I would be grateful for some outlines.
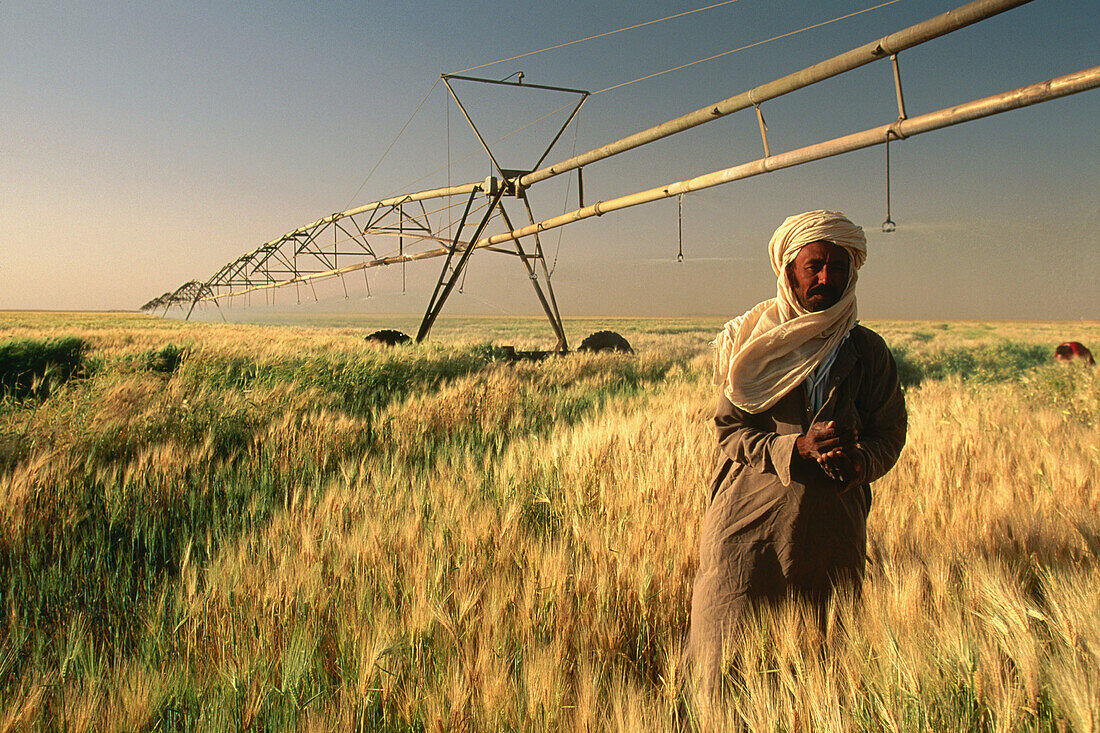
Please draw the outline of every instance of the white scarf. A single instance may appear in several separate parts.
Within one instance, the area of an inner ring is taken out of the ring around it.
[[[777,277],[777,297],[760,303],[742,315],[728,322],[716,339],[715,382],[734,405],[750,413],[764,412],[804,381],[839,344],[856,322],[855,288],[858,270],[866,259],[866,240],[862,230],[837,211],[817,210],[787,218],[774,234],[769,244],[771,264]],[[785,269],[802,247],[817,241],[828,241],[845,248],[850,258],[849,281],[838,302],[824,311],[810,312],[800,306],[790,287]]]

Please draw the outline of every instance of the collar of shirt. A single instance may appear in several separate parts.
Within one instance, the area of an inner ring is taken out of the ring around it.
[[[803,384],[811,412],[815,414],[819,411],[826,401],[828,380],[832,367],[836,360],[840,348],[849,337],[852,332],[848,331],[834,349],[826,357],[816,369],[808,375]]]

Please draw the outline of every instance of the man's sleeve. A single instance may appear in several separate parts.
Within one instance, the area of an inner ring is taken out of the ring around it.
[[[896,463],[906,439],[907,425],[907,413],[895,361],[884,341],[876,334],[872,343],[872,350],[868,372],[869,385],[867,390],[871,409],[865,413],[864,425],[860,435],[860,445],[867,459],[867,475],[864,482],[871,483],[886,474]]]
[[[725,395],[721,393],[715,417],[715,423],[719,448],[729,458],[762,472],[775,474],[784,486],[790,485],[792,458],[798,434],[781,435],[758,428],[752,424],[751,415],[732,404]]]

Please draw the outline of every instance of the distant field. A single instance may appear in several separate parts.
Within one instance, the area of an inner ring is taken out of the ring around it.
[[[565,323],[572,346],[595,330],[618,330],[633,344],[637,355],[570,355],[539,362],[505,363],[500,345],[548,348],[552,341],[542,318],[441,318],[428,345],[387,348],[366,344],[362,336],[378,327],[415,331],[417,318],[318,317],[309,326],[191,323],[139,315],[0,312],[0,368],[39,356],[54,360],[42,374],[5,381],[0,415],[0,730],[671,730],[681,688],[676,665],[686,626],[704,492],[714,458],[710,345],[721,319],[575,319]],[[910,412],[909,440],[896,469],[874,486],[868,585],[861,605],[839,604],[839,626],[827,641],[810,637],[793,608],[774,613],[749,631],[724,705],[687,705],[695,720],[718,730],[1100,730],[1100,380],[1095,369],[1050,363],[1060,341],[1080,340],[1100,354],[1100,323],[867,322],[887,339],[899,362]]]

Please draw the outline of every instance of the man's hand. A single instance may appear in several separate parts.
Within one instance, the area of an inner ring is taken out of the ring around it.
[[[818,459],[818,463],[829,477],[848,486],[855,484],[862,483],[866,468],[866,461],[862,451],[858,446],[850,449],[837,449],[824,454]]]
[[[796,439],[796,450],[803,460],[816,462],[829,477],[844,484],[850,485],[861,481],[866,469],[866,461],[858,445],[858,431],[838,424],[833,421],[812,424],[806,434]]]
[[[805,460],[821,461],[822,456],[837,450],[850,451],[855,449],[859,434],[855,430],[839,425],[834,420],[811,425],[806,434],[799,437],[796,441],[796,449],[800,457]]]

